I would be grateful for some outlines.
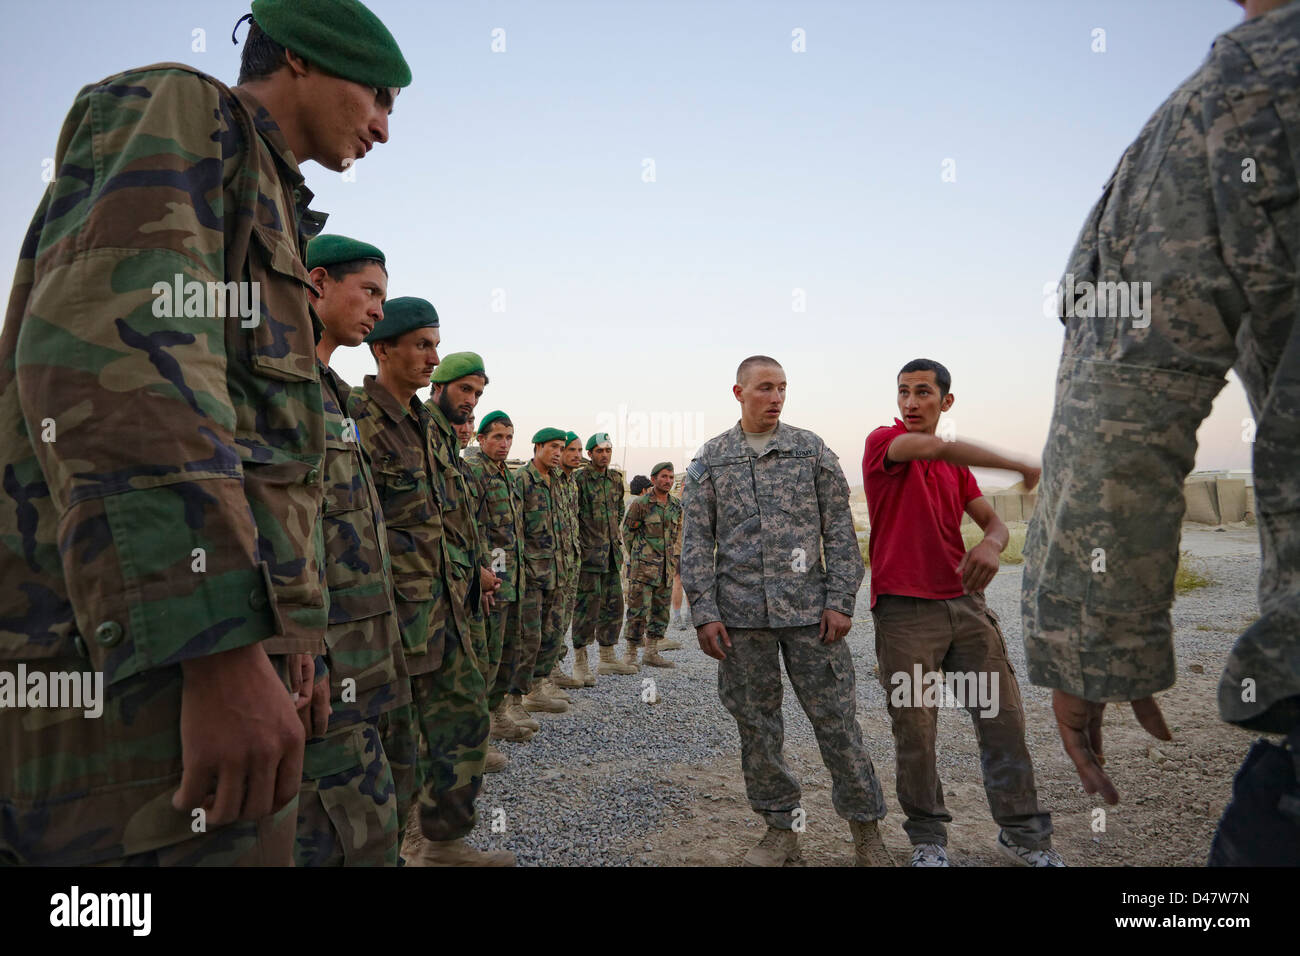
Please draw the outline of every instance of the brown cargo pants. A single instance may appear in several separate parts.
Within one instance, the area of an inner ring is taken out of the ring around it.
[[[1048,849],[1052,830],[1050,814],[1039,811],[1031,758],[1024,740],[1024,714],[1020,694],[996,615],[988,608],[981,593],[946,600],[880,595],[872,612],[880,680],[886,696],[896,747],[898,801],[906,816],[904,828],[914,846],[925,843],[947,844],[946,824],[953,819],[945,808],[943,786],[937,771],[935,745],[938,708],[921,704],[923,692],[915,689],[918,666],[921,674],[977,675],[996,703],[996,711],[965,694],[947,698],[947,705],[961,704],[971,715],[980,752],[985,791],[993,817],[1013,843],[1029,849]]]

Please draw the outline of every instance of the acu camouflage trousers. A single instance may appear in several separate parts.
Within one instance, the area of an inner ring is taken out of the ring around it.
[[[300,792],[294,857],[296,866],[397,866],[401,825],[394,777],[384,750],[377,717],[355,724],[347,725],[307,741],[304,763],[303,784]]]
[[[613,569],[605,572],[583,571],[579,572],[573,624],[572,643],[576,649],[591,644],[593,640],[604,646],[613,646],[617,644],[622,627],[624,611],[624,594],[619,570]]]
[[[818,625],[773,629],[727,628],[732,644],[718,670],[719,697],[736,721],[741,738],[742,764],[749,803],[773,828],[792,829],[802,790],[783,759],[782,656],[794,691],[814,730],[823,761],[832,776],[832,805],[842,818],[865,823],[885,816],[883,793],[857,723],[854,667],[845,639],[828,645],[820,642]]]
[[[981,593],[946,600],[880,595],[872,612],[880,680],[885,691],[896,747],[898,800],[907,818],[903,827],[914,845],[926,843],[946,844],[946,824],[953,819],[944,806],[943,786],[937,772],[935,753],[937,707],[915,705],[915,694],[896,694],[902,682],[894,676],[936,673],[983,674],[997,707],[968,706],[980,751],[984,786],[992,814],[1012,842],[1029,849],[1049,848],[1052,829],[1050,814],[1039,812],[1032,763],[1024,738],[1024,714],[1020,694],[996,615],[988,608]]]

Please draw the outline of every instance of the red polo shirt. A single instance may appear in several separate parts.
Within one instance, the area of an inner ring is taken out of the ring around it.
[[[881,593],[943,600],[964,594],[957,567],[966,551],[960,529],[965,506],[982,494],[969,468],[942,461],[916,460],[900,462],[887,462],[886,453],[894,439],[909,432],[903,422],[895,418],[894,425],[878,427],[867,437],[863,462],[863,478],[871,525],[869,547],[872,608]]]

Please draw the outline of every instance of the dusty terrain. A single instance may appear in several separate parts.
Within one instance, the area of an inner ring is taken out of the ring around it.
[[[574,711],[544,719],[543,733],[529,745],[502,745],[512,760],[506,772],[489,777],[480,803],[482,820],[473,842],[514,849],[523,864],[735,865],[762,832],[762,824],[746,803],[734,723],[716,699],[716,665],[695,646],[694,631],[669,631],[686,645],[671,654],[679,668],[620,678],[601,678],[598,688],[573,692]],[[1175,740],[1162,744],[1146,736],[1126,709],[1107,708],[1105,743],[1108,769],[1121,793],[1121,803],[1113,808],[1084,793],[1057,737],[1047,692],[1026,683],[1018,610],[1021,567],[1005,566],[986,593],[999,616],[1022,689],[1041,805],[1053,814],[1056,847],[1071,865],[1202,866],[1235,771],[1254,736],[1219,722],[1214,694],[1222,661],[1235,638],[1257,613],[1258,542],[1253,529],[1184,530],[1183,548],[1204,557],[1216,583],[1178,598],[1174,611],[1178,659],[1177,684],[1159,698]],[[993,847],[997,832],[984,796],[974,735],[964,710],[941,710],[939,724],[939,763],[952,823],[948,851],[954,865],[1009,865]],[[807,824],[802,850],[809,865],[850,865],[853,856],[848,827],[831,809],[829,774],[822,765],[809,725],[787,685],[785,708],[787,761],[803,784]],[[865,586],[849,641],[856,661],[860,723],[887,797],[886,842],[901,863],[910,853],[894,791],[894,750],[882,691],[875,675],[872,627]],[[659,699],[653,707],[639,698],[640,681],[653,676]],[[493,808],[504,809],[510,825],[490,833],[486,819]],[[1105,807],[1105,830],[1094,830],[1094,809]]]

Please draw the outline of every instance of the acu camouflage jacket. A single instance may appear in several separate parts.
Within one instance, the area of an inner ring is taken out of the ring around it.
[[[696,627],[718,620],[728,627],[775,628],[816,625],[827,608],[852,617],[857,591],[865,574],[853,524],[847,483],[837,457],[815,433],[779,422],[763,455],[755,455],[738,422],[731,430],[708,441],[689,465],[683,491],[684,525],[680,574]]]
[[[1300,248],[1300,2],[1244,22],[1218,39],[1204,65],[1159,109],[1124,155],[1083,227],[1062,285],[1063,348],[1038,500],[1026,539],[1021,609],[1027,660],[1032,681],[1094,701],[1137,700],[1173,685],[1176,676],[1170,611],[1179,556],[1184,480],[1194,464],[1198,431],[1231,368],[1238,373],[1256,420],[1252,450],[1261,557],[1258,619],[1240,636],[1230,654],[1217,693],[1222,718],[1253,729],[1285,732],[1300,724],[1300,329],[1297,325],[1297,259]],[[1105,554],[1105,572],[1094,571],[1098,548]]]

